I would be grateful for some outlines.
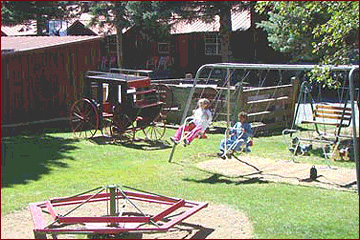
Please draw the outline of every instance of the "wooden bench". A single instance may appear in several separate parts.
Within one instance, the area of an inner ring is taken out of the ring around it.
[[[335,126],[338,128],[343,127],[347,127],[350,125],[351,121],[351,108],[349,107],[334,106],[328,105],[317,104],[315,107],[313,114],[313,120],[305,120],[300,123],[305,124],[318,124]]]

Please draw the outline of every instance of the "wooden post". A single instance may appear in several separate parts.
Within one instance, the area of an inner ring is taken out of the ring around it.
[[[241,85],[243,84],[239,85],[238,90],[237,88],[238,92],[236,100],[236,108],[238,112],[243,111],[244,111],[244,96],[243,85]],[[237,114],[236,115],[237,117]]]

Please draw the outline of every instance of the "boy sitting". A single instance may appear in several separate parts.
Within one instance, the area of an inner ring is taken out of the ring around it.
[[[226,140],[227,150],[226,154],[229,158],[230,157],[234,151],[239,151],[241,146],[245,145],[245,152],[249,152],[250,150],[247,145],[248,139],[248,137],[252,136],[252,133],[251,124],[247,122],[247,113],[245,112],[240,112],[238,115],[238,120],[230,131],[230,138],[222,140],[220,144],[220,151],[218,154],[221,158],[226,159],[224,152],[225,150],[225,142]]]

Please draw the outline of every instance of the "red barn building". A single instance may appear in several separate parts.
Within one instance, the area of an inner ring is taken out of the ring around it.
[[[67,116],[70,104],[84,94],[84,76],[88,70],[95,70],[98,68],[100,59],[100,36],[66,36],[62,37],[56,36],[25,36],[23,37],[1,37],[1,117],[2,125],[54,119],[55,118],[64,118]]]

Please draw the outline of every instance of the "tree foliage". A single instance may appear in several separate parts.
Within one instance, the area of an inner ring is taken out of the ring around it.
[[[359,32],[359,1],[277,1],[275,2],[258,2],[256,6],[256,11],[268,15],[268,20],[260,22],[256,27],[263,28],[268,34],[268,39],[272,47],[276,50],[288,54],[293,62],[317,62],[321,64],[358,64]]]
[[[102,27],[106,25],[116,28],[118,37],[121,42],[122,30],[132,26],[137,26],[141,27],[142,31],[153,39],[157,40],[168,36],[170,28],[178,21],[186,21],[190,22],[199,19],[205,22],[209,22],[214,21],[217,15],[220,19],[220,33],[222,40],[221,50],[222,54],[222,60],[226,63],[231,55],[229,40],[231,31],[231,11],[240,11],[249,6],[250,2],[236,1],[100,1],[98,2],[80,1],[2,1],[2,24],[11,24],[26,23],[30,20],[37,20],[38,24],[38,35],[43,34],[46,20],[55,19],[63,19],[67,17],[75,17],[70,14],[75,12],[79,13],[82,11],[73,11],[76,9],[89,9],[93,16],[90,24]]]
[[[229,47],[229,40],[232,29],[231,18],[231,11],[240,11],[249,6],[250,2],[234,1],[130,1],[97,2],[92,9],[94,15],[93,24],[112,24],[115,26],[123,28],[136,25],[141,28],[142,32],[149,36],[152,40],[158,40],[162,38],[166,38],[169,34],[171,27],[179,21],[193,22],[195,20],[199,19],[205,22],[209,22],[214,21],[216,16],[220,16],[220,34],[222,38],[222,61],[227,62],[231,54]]]
[[[271,47],[278,51],[288,54],[292,62],[310,62],[322,65],[334,65],[359,64],[359,1],[353,1],[278,1],[276,2],[257,2],[255,9],[258,13],[268,15],[268,20],[260,22],[257,27],[264,29],[268,34],[268,38]],[[308,74],[310,81],[315,81],[323,84],[323,87],[335,88],[341,85],[330,72],[329,67],[321,68],[317,67]]]
[[[75,17],[79,11],[75,11],[80,7],[72,2],[66,1],[1,1],[1,24],[4,25],[27,24],[32,20],[37,20],[37,34],[42,35],[46,33],[46,21],[51,20],[63,20],[63,19]]]

